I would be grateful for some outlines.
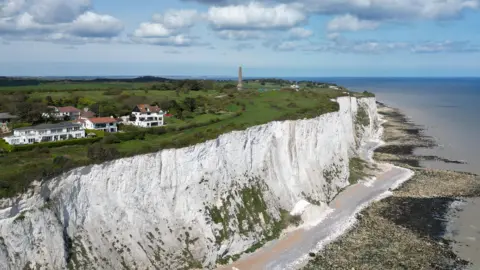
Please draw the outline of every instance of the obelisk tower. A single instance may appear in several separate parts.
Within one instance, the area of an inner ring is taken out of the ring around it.
[[[240,65],[238,72],[238,81],[237,90],[241,91],[243,88],[243,79],[242,68]]]

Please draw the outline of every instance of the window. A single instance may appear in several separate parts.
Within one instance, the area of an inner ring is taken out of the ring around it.
[[[30,143],[34,143],[35,141],[35,139],[31,138],[29,138],[28,141]]]

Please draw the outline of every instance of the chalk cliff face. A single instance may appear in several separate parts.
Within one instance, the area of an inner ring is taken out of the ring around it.
[[[26,266],[44,269],[63,269],[68,267],[82,269],[149,269],[213,268],[217,261],[224,261],[262,242],[278,236],[282,228],[286,211],[290,211],[301,200],[322,204],[333,198],[339,190],[348,185],[348,162],[363,142],[377,136],[378,121],[375,100],[371,98],[360,99],[346,97],[338,99],[340,110],[313,119],[270,123],[223,135],[216,139],[190,147],[137,156],[77,169],[37,186],[19,198],[0,201],[0,269],[22,269]],[[362,126],[356,118],[362,113],[368,116]]]

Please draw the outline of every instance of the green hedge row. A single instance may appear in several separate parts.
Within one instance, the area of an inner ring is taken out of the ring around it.
[[[52,148],[57,147],[75,145],[85,145],[92,144],[101,140],[103,139],[101,137],[97,137],[95,138],[88,138],[74,139],[64,140],[66,141],[48,142],[35,144],[21,145],[14,146],[11,148],[13,148],[11,152],[26,151],[32,150],[38,147]]]
[[[13,148],[13,146],[7,143],[4,139],[0,139],[0,149],[1,149],[5,152],[12,152]]]

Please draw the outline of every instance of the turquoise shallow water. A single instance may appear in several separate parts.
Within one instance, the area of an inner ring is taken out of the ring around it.
[[[455,160],[465,160],[468,164],[463,165],[432,162],[425,162],[424,166],[432,168],[466,171],[480,174],[480,78],[358,78],[318,78],[317,81],[326,81],[339,84],[353,90],[363,91],[367,90],[376,94],[378,100],[392,106],[400,109],[416,123],[425,126],[427,135],[434,136],[440,145],[437,149],[422,149],[418,150],[419,154],[436,155]]]

